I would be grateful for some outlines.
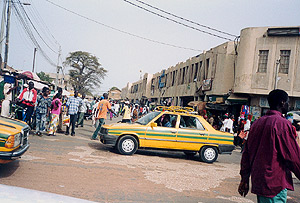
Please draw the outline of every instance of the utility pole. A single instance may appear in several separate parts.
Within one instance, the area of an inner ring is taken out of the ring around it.
[[[280,59],[279,59],[277,60],[276,61],[275,76],[274,90],[275,89],[277,89],[278,82],[280,78],[278,78],[278,70],[279,72],[278,67],[280,63]]]
[[[36,56],[37,48],[34,48],[34,52],[33,61],[32,73],[34,73],[35,64],[35,60]]]
[[[7,15],[6,33],[5,51],[4,56],[4,65],[3,69],[5,69],[7,65],[8,59],[8,52],[9,38],[10,22],[11,7],[12,1],[10,0],[8,0]]]
[[[5,13],[6,11],[7,0],[4,0],[3,3],[3,8],[2,15],[1,24],[0,39],[1,40],[0,43],[0,69],[2,69],[2,64],[3,60],[2,53],[3,44],[4,36],[4,32],[5,28],[3,27],[5,27],[6,17]]]
[[[59,64],[59,60],[61,53],[61,46],[59,46],[58,59],[57,65],[56,69],[57,67],[56,71],[56,75],[55,88],[55,93],[57,91],[58,87],[58,77],[60,68]]]

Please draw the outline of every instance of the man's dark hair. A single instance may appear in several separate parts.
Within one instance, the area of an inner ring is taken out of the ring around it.
[[[62,94],[58,92],[53,98],[53,99],[60,98],[61,98]]]
[[[62,95],[63,89],[60,87],[58,87],[58,93],[61,93]]]
[[[47,87],[43,87],[42,89],[42,93],[44,93],[48,90],[50,89]]]
[[[104,99],[108,99],[108,94],[106,93],[103,94]]]
[[[268,98],[268,102],[271,109],[275,109],[276,107],[280,105],[281,102],[287,102],[288,100],[288,95],[284,90],[278,89],[274,89],[276,90],[272,90],[269,94],[267,100]]]

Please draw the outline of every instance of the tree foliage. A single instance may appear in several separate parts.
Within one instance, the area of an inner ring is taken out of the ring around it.
[[[44,81],[50,83],[54,80],[49,76],[49,75],[41,71],[42,72],[37,73],[37,76],[41,79],[39,80]]]
[[[87,52],[79,51],[75,51],[77,52],[70,52],[64,63],[64,65],[69,66],[72,68],[69,72],[70,78],[70,82],[74,89],[78,90],[80,94],[90,92],[100,86],[101,82],[104,78],[106,76],[107,70],[104,69],[98,61],[97,57]]]

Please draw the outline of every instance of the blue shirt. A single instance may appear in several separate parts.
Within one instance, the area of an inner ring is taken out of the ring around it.
[[[48,110],[48,109],[50,106],[52,101],[50,97],[49,99],[49,97],[45,98],[41,95],[39,95],[37,99],[37,101],[36,112],[42,114],[46,114]]]
[[[68,114],[70,115],[74,115],[78,113],[79,106],[81,105],[82,99],[80,97],[76,97],[76,98],[73,96],[71,96],[68,100],[66,104],[68,108]]]

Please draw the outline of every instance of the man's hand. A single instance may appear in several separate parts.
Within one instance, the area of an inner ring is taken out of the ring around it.
[[[249,187],[249,183],[240,182],[240,184],[238,188],[238,191],[241,196],[246,197],[247,193],[248,195]]]

